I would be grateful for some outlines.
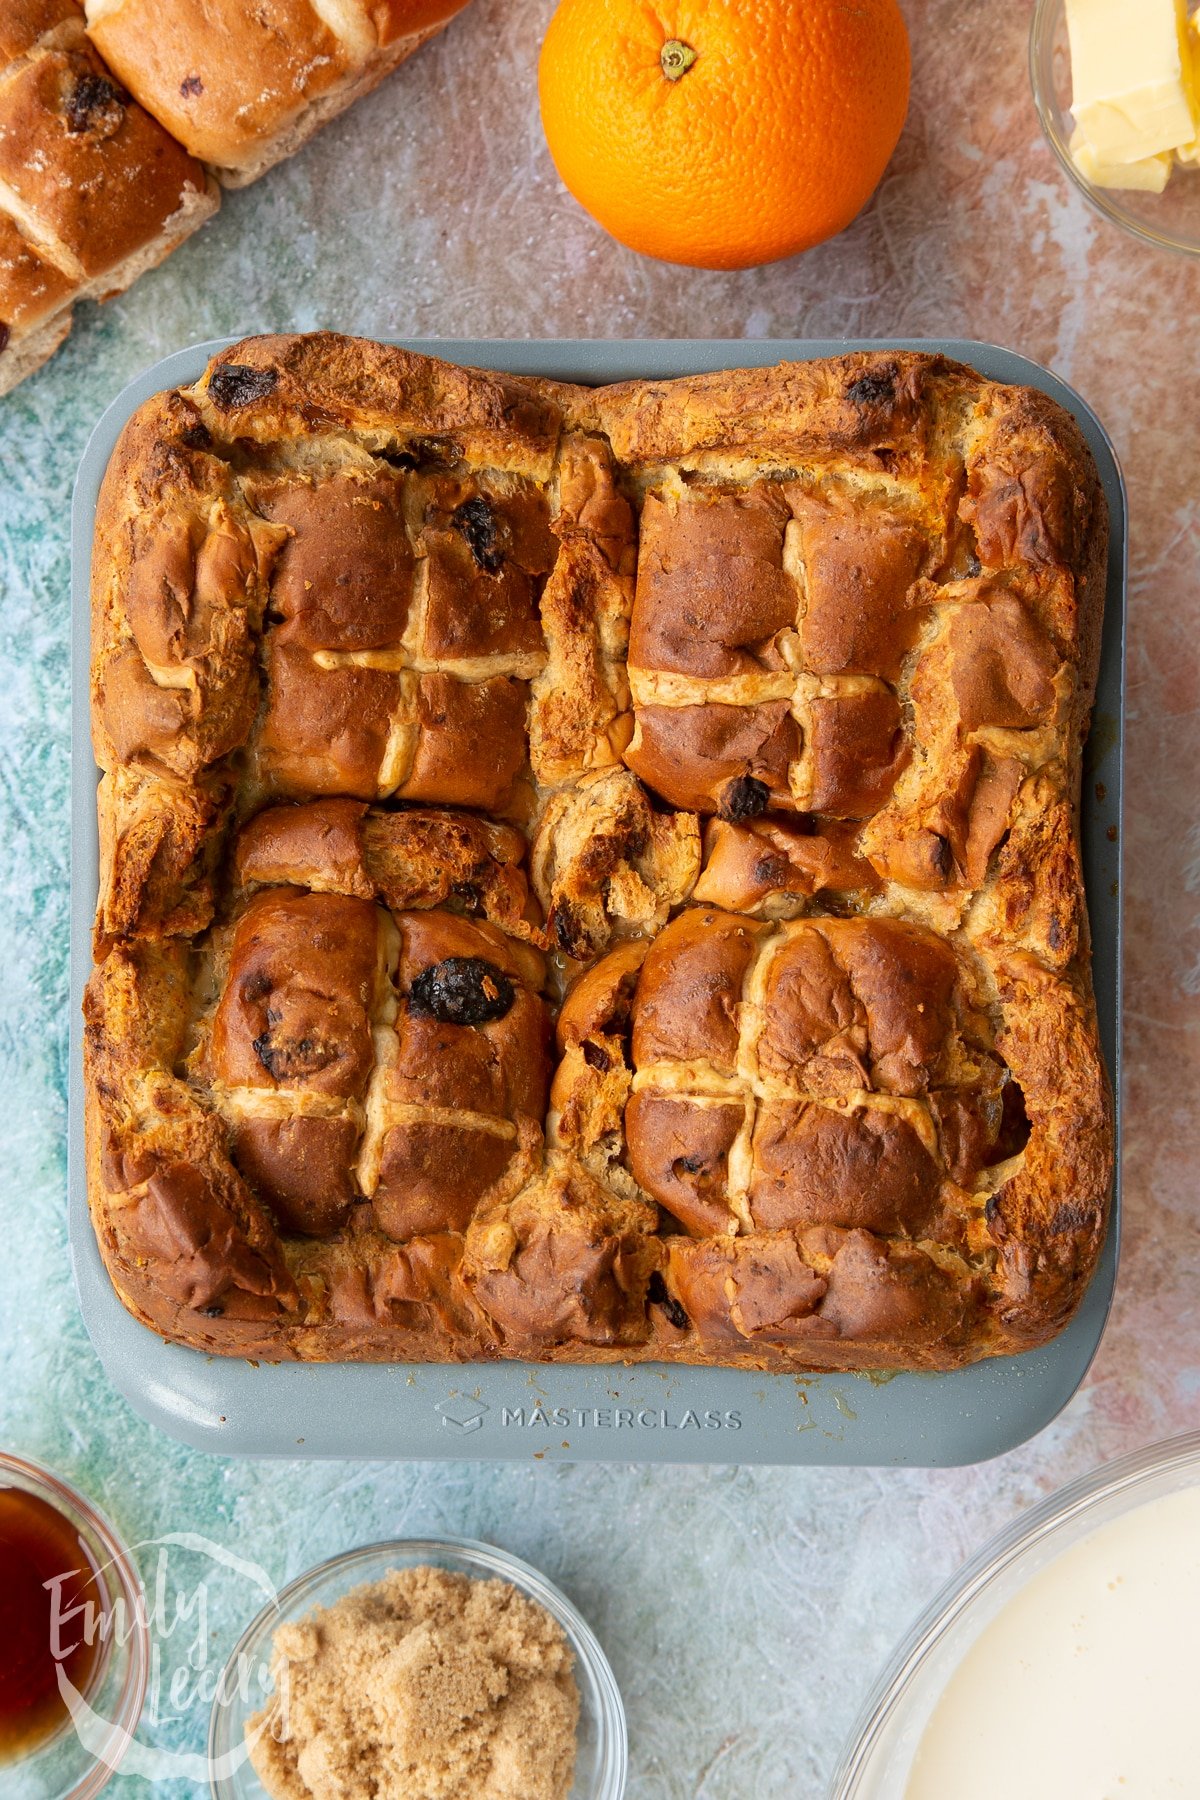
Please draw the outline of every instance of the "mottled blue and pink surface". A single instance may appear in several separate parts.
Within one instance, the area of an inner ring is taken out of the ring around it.
[[[583,1607],[608,1650],[629,1706],[633,1800],[818,1800],[844,1734],[892,1641],[959,1562],[1031,1501],[1100,1460],[1200,1423],[1200,364],[1200,268],[1129,243],[1089,212],[1042,146],[1025,79],[1028,6],[1003,0],[905,0],[916,55],[912,116],[875,204],[841,239],[789,265],[724,277],[657,267],[610,244],[562,192],[542,146],[534,94],[535,51],[553,0],[478,0],[437,43],[286,166],[227,202],[217,222],[119,302],[83,314],[62,355],[0,406],[0,1001],[0,1063],[5,1175],[0,1283],[0,1445],[46,1460],[81,1484],[134,1540],[190,1529],[259,1562],[279,1582],[339,1548],[387,1535],[450,1531],[488,1537],[539,1564]],[[320,326],[409,335],[749,336],[958,335],[998,340],[1050,365],[1083,393],[1107,424],[1129,477],[1132,558],[1126,891],[1125,1246],[1117,1304],[1092,1377],[1061,1418],[1033,1443],[993,1464],[951,1473],[471,1465],[256,1464],[206,1460],[145,1427],[107,1385],[78,1318],[64,1239],[68,830],[68,515],[72,476],[94,420],[134,371],[185,342],[231,332]],[[225,1652],[256,1601],[227,1569],[209,1581],[213,1657]],[[146,1741],[200,1750],[206,1709],[192,1702],[144,1729]],[[155,1789],[171,1800],[198,1792],[182,1778]],[[111,1790],[123,1799],[147,1788],[125,1776]]]

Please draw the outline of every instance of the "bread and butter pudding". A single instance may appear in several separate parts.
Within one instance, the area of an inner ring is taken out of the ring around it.
[[[250,339],[217,356],[197,384],[150,399],[125,427],[100,494],[93,563],[93,719],[100,782],[101,884],[86,1022],[89,1195],[101,1251],[125,1305],[164,1336],[216,1353],[307,1359],[674,1361],[774,1368],[947,1368],[1044,1343],[1072,1316],[1103,1244],[1112,1155],[1111,1100],[1097,1039],[1078,841],[1079,770],[1099,659],[1108,520],[1092,459],[1072,419],[1039,391],[995,384],[941,357],[893,352],[594,389],[469,370],[370,342],[320,335]]]

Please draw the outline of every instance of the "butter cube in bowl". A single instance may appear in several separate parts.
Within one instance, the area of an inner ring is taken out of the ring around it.
[[[1030,33],[1030,71],[1034,98],[1045,135],[1069,178],[1105,217],[1132,234],[1162,248],[1200,256],[1200,10],[1190,18],[1186,0],[1037,0]]]

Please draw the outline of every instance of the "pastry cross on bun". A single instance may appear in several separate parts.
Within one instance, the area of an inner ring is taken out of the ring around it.
[[[151,399],[127,425],[103,485],[93,566],[93,721],[100,781],[101,887],[86,1012],[90,1202],[106,1264],[127,1306],[165,1335],[217,1353],[299,1358],[657,1360],[774,1368],[945,1368],[1046,1342],[1078,1305],[1103,1240],[1112,1149],[1111,1103],[1097,1040],[1077,832],[1081,748],[1096,675],[1105,559],[1104,501],[1077,428],[1040,394],[997,386],[941,358],[892,353],[592,390],[467,370],[378,345],[322,335],[249,340],[218,356],[196,385]]]
[[[254,896],[214,945],[216,1006],[201,1023],[192,1065],[229,1125],[232,1160],[286,1229],[324,1238],[343,1226],[356,1199],[371,1201],[375,1227],[396,1241],[466,1227],[480,1198],[506,1177],[516,1191],[540,1143],[546,1076],[546,1015],[537,993],[541,959],[494,928],[440,912],[392,913],[365,899],[289,888],[266,888]]]

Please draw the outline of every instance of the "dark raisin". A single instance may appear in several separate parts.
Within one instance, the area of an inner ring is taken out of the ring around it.
[[[977,555],[972,554],[968,556],[966,567],[966,577],[972,579],[980,577],[982,565]]]
[[[206,426],[198,420],[186,428],[181,435],[181,441],[184,446],[190,449],[203,451],[208,450],[212,447],[212,437]]]
[[[209,1318],[219,1318],[224,1316],[225,1309],[222,1303],[215,1303],[202,1309],[203,1315]]]
[[[663,1311],[669,1323],[678,1330],[685,1330],[689,1328],[690,1320],[685,1310],[676,1299],[669,1294],[664,1280],[660,1271],[654,1271],[651,1275],[648,1287],[648,1297],[651,1303],[660,1307]]]
[[[513,981],[495,965],[480,957],[450,957],[423,970],[411,984],[410,1005],[414,1012],[431,1015],[443,1022],[465,1026],[477,1025],[503,1017],[511,1008],[516,997]]]
[[[591,954],[594,948],[584,920],[569,903],[559,900],[555,905],[552,917],[555,940],[560,950],[567,956],[580,961]]]
[[[676,1159],[672,1166],[674,1172],[679,1173],[695,1174],[704,1170],[706,1166],[706,1158],[701,1155],[692,1155]]]
[[[719,815],[730,823],[761,816],[766,810],[769,799],[769,789],[765,783],[753,776],[735,777],[724,786],[719,803]]]
[[[0,321],[0,353],[2,353],[9,343],[11,333],[10,328],[7,323]]]
[[[758,884],[776,886],[780,885],[787,879],[788,867],[781,857],[765,856],[758,859],[753,870],[753,878]]]
[[[472,881],[460,881],[452,884],[452,894],[462,902],[467,910],[473,913],[477,913],[482,909],[483,901],[483,895],[481,889]]]
[[[192,97],[203,93],[203,82],[199,76],[193,74],[184,78],[180,85],[180,94],[184,97]]]
[[[984,1211],[985,1218],[989,1224],[994,1224],[999,1216],[1000,1212],[999,1194],[993,1193],[987,1200]]]
[[[72,135],[92,134],[107,137],[119,130],[124,118],[124,109],[127,96],[122,89],[106,77],[91,71],[77,75],[64,97],[63,114],[68,133]]]
[[[604,1048],[589,1039],[582,1041],[581,1049],[584,1060],[591,1068],[605,1074],[611,1066],[611,1060]]]
[[[278,373],[273,369],[261,369],[243,365],[230,364],[217,367],[209,381],[209,393],[217,405],[224,410],[241,407],[264,399],[272,393],[278,383]]]
[[[863,408],[893,402],[895,398],[895,374],[883,371],[864,375],[852,382],[846,391],[846,397],[854,404]]]
[[[410,471],[420,466],[444,468],[462,460],[463,452],[462,446],[450,439],[425,438],[413,438],[404,449],[382,449],[375,452],[376,456],[390,466],[399,470]]]
[[[285,1082],[313,1075],[326,1066],[330,1059],[330,1050],[310,1038],[276,1041],[273,1036],[269,1015],[268,1029],[253,1041],[253,1048],[258,1059],[273,1079]]]
[[[483,495],[476,495],[458,507],[452,516],[452,523],[466,540],[477,566],[488,573],[495,574],[503,567],[504,551],[500,541],[499,522],[488,500]]]
[[[931,861],[934,872],[940,880],[944,882],[949,880],[953,871],[953,856],[949,841],[941,834],[932,834]]]

